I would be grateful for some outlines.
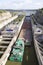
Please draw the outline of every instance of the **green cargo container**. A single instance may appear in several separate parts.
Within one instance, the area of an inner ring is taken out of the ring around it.
[[[12,53],[12,54],[9,59],[12,61],[17,61],[22,62],[23,58],[24,50],[24,41],[22,39],[18,39],[15,44],[15,46],[13,46],[13,49],[11,53]]]
[[[12,61],[14,61],[14,57],[12,55],[9,59]]]
[[[20,46],[24,48],[24,41],[22,39],[18,39],[16,42],[16,46]]]

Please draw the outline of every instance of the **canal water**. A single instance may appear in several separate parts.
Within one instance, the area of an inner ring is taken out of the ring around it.
[[[37,58],[34,47],[33,37],[29,37],[31,39],[30,42],[31,44],[32,45],[28,46],[25,45],[24,53],[23,60],[22,62],[13,62],[9,60],[7,61],[6,65],[39,65],[38,62]],[[25,30],[25,32],[23,32],[21,31],[25,28],[26,29],[29,28],[27,29],[31,30],[31,34],[30,35],[32,36],[32,29],[29,27],[31,27],[31,23],[30,22],[31,22],[30,17],[26,17],[24,21],[24,23],[21,30],[19,37],[20,39],[20,37],[24,37],[25,39],[25,36],[23,36],[23,33],[28,32]],[[27,24],[28,26],[26,26],[26,22],[28,22]],[[29,24],[30,25],[28,25],[28,24]],[[21,33],[22,33],[22,34],[21,35]],[[29,35],[28,34],[28,36],[29,36]],[[27,37],[26,36],[26,38],[27,38]]]

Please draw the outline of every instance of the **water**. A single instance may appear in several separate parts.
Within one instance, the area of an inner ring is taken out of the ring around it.
[[[24,12],[26,13],[26,16],[30,16],[31,14],[35,14],[37,10],[9,10],[7,11],[14,12],[19,12],[19,14],[23,14],[21,13]]]
[[[29,16],[36,13],[36,10],[27,10],[23,11],[26,13],[26,16]]]

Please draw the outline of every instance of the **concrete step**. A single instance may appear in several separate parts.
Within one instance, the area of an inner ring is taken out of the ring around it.
[[[4,52],[5,51],[0,51],[0,54],[3,54]]]
[[[0,48],[7,48],[7,46],[0,46]]]
[[[4,39],[5,38],[13,38],[13,35],[2,35]]]
[[[7,41],[0,41],[0,44],[9,44],[10,42],[9,41],[5,42]]]
[[[1,38],[4,40],[11,40],[13,38]]]

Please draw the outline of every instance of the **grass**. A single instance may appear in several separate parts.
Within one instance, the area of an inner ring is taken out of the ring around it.
[[[17,16],[19,17],[15,19],[14,22],[16,21],[20,22],[24,16],[25,15],[19,15],[21,16]]]
[[[0,13],[6,12],[6,10],[0,10]]]
[[[11,12],[12,16],[14,16],[19,13],[17,12]]]

